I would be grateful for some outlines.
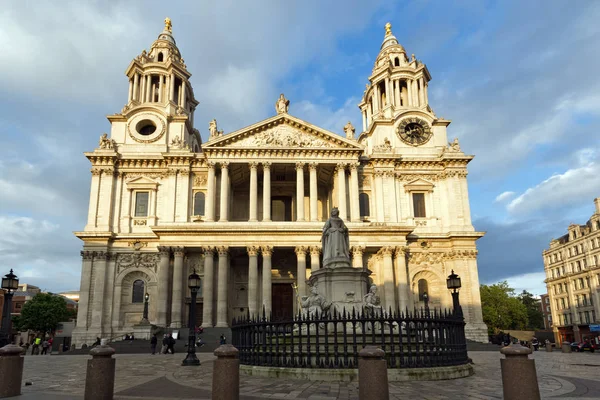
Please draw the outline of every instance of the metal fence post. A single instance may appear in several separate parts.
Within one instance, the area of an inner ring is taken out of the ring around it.
[[[532,350],[519,344],[514,344],[501,348],[501,353],[505,355],[506,359],[501,359],[501,369],[504,399],[509,400],[540,400],[540,394],[536,372],[535,364],[535,360],[529,358],[529,354],[531,354]]]
[[[0,398],[16,396],[21,395],[21,387],[24,361],[24,357],[21,357],[23,348],[12,344],[10,344],[0,348]]]
[[[385,359],[385,352],[381,348],[374,346],[367,346],[359,351],[358,371],[359,381],[359,400],[389,400],[389,392],[387,370],[387,363]]]
[[[102,345],[95,347],[89,353],[93,358],[88,360],[86,376],[84,400],[113,400],[114,391],[116,361],[112,356],[116,350],[105,344],[107,340],[103,339]]]
[[[232,344],[226,344],[218,347],[213,354],[218,357],[214,364],[212,386],[212,400],[235,400],[239,399],[239,351]]]

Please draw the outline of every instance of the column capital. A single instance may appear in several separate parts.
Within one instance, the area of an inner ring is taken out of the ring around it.
[[[257,256],[260,250],[260,246],[247,246],[247,252],[249,256],[253,257]]]
[[[298,162],[295,164],[295,168],[298,172],[298,170],[303,170],[305,165],[305,163],[303,162]]]
[[[375,170],[374,173],[375,177],[383,177],[385,172],[386,171],[379,170]]]
[[[353,162],[349,164],[349,168],[351,172],[356,172],[359,166],[360,166],[360,162]]]
[[[266,169],[270,169],[270,168],[272,164],[272,162],[262,162],[263,170]]]
[[[248,165],[249,165],[249,169],[252,170],[256,170],[258,166],[258,162],[249,162]]]
[[[395,256],[398,258],[404,257],[408,252],[409,248],[407,247],[402,246],[398,246],[396,247],[395,248]]]
[[[335,167],[336,172],[339,172],[341,170],[345,170],[347,166],[347,163],[346,163],[341,162],[336,164],[336,169]]]
[[[265,257],[271,257],[273,252],[273,246],[261,246],[261,252],[264,258]]]
[[[158,246],[157,249],[161,256],[169,256],[170,252],[170,247],[166,246]]]
[[[214,169],[216,164],[214,161],[208,161],[206,164],[208,169]]]
[[[228,161],[223,161],[219,163],[221,164],[220,165],[221,169],[228,169],[230,162]]]
[[[229,248],[228,246],[217,246],[216,249],[218,252],[219,256],[224,256],[228,254]]]
[[[378,255],[385,256],[392,256],[394,252],[394,247],[392,246],[384,246],[378,251]]]
[[[308,164],[308,167],[310,171],[316,171],[318,166],[318,163],[314,162],[312,162]]]
[[[172,249],[175,257],[182,257],[185,255],[185,251],[184,247],[179,246],[177,247],[173,247]]]
[[[202,249],[203,252],[205,257],[207,256],[214,255],[215,251],[215,247],[211,246],[203,246]]]
[[[100,252],[94,252],[94,259],[103,260],[107,260],[108,254],[109,253],[102,251],[98,251]]]
[[[93,259],[94,253],[93,251],[81,251],[81,256],[84,261],[91,260]]]
[[[295,252],[298,258],[299,257],[305,257],[307,252],[308,248],[307,246],[298,246],[296,247],[295,248]]]
[[[320,255],[321,251],[321,247],[317,246],[311,246],[310,248],[310,252],[311,256],[316,257],[317,257]]]
[[[117,257],[117,253],[107,253],[107,261],[112,262],[112,261],[116,261]]]
[[[357,245],[351,247],[352,254],[355,256],[361,256],[363,255],[366,248],[365,246],[361,246]]]

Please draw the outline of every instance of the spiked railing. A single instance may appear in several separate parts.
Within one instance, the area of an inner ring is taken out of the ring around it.
[[[357,368],[358,352],[367,345],[375,345],[381,347],[386,353],[388,368],[417,368],[459,365],[468,363],[463,317],[461,313],[435,309],[404,311],[392,311],[366,314],[353,308],[351,312],[346,311],[306,315],[302,313],[287,321],[273,321],[272,316],[267,317],[264,309],[261,317],[248,315],[234,320],[232,324],[232,343],[239,351],[240,363],[246,365],[303,368]]]

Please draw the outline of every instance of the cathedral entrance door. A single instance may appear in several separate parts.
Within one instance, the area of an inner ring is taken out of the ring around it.
[[[272,304],[273,320],[278,321],[291,320],[293,316],[293,311],[294,293],[291,284],[287,283],[283,284],[272,284]]]

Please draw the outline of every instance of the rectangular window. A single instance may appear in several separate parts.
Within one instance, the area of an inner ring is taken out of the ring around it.
[[[144,217],[148,216],[149,194],[149,192],[136,192],[135,206],[135,210],[134,217]]]
[[[589,311],[585,311],[585,321],[588,325],[590,322],[590,318]]]
[[[414,217],[417,218],[425,218],[426,216],[425,201],[425,194],[423,193],[412,193]]]

